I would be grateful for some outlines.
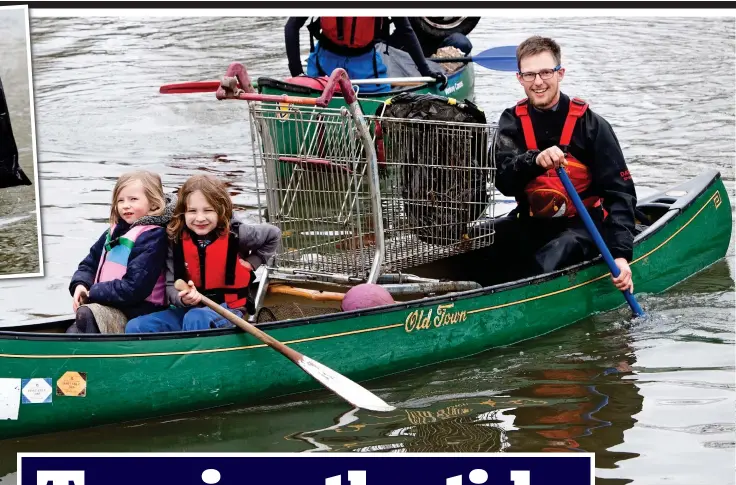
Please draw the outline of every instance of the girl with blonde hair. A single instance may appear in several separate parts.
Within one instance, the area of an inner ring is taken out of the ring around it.
[[[178,192],[178,201],[168,231],[171,244],[167,261],[166,291],[173,308],[133,319],[127,324],[126,333],[199,330],[232,326],[229,322],[211,309],[199,306],[203,294],[241,317],[254,311],[249,295],[249,289],[255,277],[254,271],[277,251],[281,235],[279,228],[268,224],[247,224],[233,217],[232,201],[224,183],[210,175],[195,175],[187,180]],[[189,290],[177,291],[174,285],[177,278],[188,282]]]
[[[75,324],[68,328],[67,333],[122,333],[128,320],[149,313],[164,309],[166,304],[165,285],[165,265],[168,245],[166,227],[171,217],[175,198],[164,196],[160,175],[147,171],[138,171],[122,174],[114,187],[109,219],[110,226],[91,248],[89,253],[79,265],[72,278],[69,289],[73,297],[73,308],[76,314]]]

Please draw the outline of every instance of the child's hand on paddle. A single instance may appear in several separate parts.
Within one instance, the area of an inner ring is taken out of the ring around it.
[[[189,306],[195,306],[201,304],[202,295],[198,291],[194,285],[193,281],[189,280],[187,289],[182,289],[180,284],[175,287],[180,290],[179,295],[183,304]]]
[[[73,299],[73,311],[76,312],[79,307],[83,304],[87,302],[89,298],[89,294],[87,288],[82,285],[77,285],[74,292]]]

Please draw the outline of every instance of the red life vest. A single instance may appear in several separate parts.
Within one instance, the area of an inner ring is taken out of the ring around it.
[[[338,54],[351,55],[359,55],[371,50],[384,29],[382,17],[320,17],[317,22],[312,22],[308,27],[311,35],[319,40],[329,50]]]
[[[199,247],[187,231],[183,231],[180,242],[173,245],[175,277],[187,281],[191,280],[200,293],[218,303],[227,303],[230,308],[240,308],[247,306],[248,287],[254,276],[238,253],[238,240],[234,233],[230,232],[223,234],[204,248]]]
[[[529,205],[530,216],[537,217],[574,217],[577,212],[555,170],[552,168],[533,180],[525,187],[525,191]],[[588,167],[569,153],[566,153],[567,166],[566,170],[572,183],[579,194],[583,193],[590,187],[592,180]],[[565,152],[570,143],[575,125],[578,119],[583,116],[588,107],[587,103],[577,98],[571,98],[569,109],[563,128],[559,145]],[[538,150],[531,119],[528,110],[528,99],[526,98],[517,103],[515,111],[521,122],[527,150]],[[583,203],[586,207],[596,207],[601,205],[601,199],[597,196],[590,196],[582,199]]]

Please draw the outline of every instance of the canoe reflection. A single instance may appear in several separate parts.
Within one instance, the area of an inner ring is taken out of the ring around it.
[[[610,345],[603,356],[598,351],[567,358],[509,370],[503,380],[508,390],[490,397],[440,402],[421,409],[405,409],[386,415],[353,410],[340,416],[334,425],[326,428],[289,435],[286,439],[306,442],[313,446],[311,451],[475,452],[596,452],[596,466],[600,468],[614,467],[617,461],[639,455],[608,450],[624,442],[624,432],[636,424],[634,416],[642,410],[642,398],[633,378],[632,366],[635,360],[625,329],[597,334]],[[570,331],[578,345],[586,340],[584,328]]]
[[[286,438],[306,441],[315,446],[312,451],[355,451],[360,452],[383,451],[416,452],[493,452],[502,451],[507,448],[506,431],[513,429],[510,418],[504,415],[504,409],[496,409],[497,403],[492,400],[478,401],[443,406],[437,406],[431,409],[413,410],[406,409],[384,416],[366,414],[361,411],[353,410],[341,416],[336,425],[319,430],[297,433]]]

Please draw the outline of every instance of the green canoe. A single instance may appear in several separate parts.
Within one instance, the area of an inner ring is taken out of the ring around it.
[[[380,93],[359,93],[358,96],[364,113],[371,114],[386,100],[403,92],[411,92],[419,94],[431,94],[454,98],[460,100],[474,100],[474,85],[475,77],[473,63],[469,63],[449,76],[447,85],[443,91],[435,83],[423,83],[412,86],[395,86],[392,91]],[[322,89],[316,87],[264,77],[257,79],[256,88],[259,94],[276,95],[286,95],[318,98],[322,93]],[[339,108],[345,105],[344,98],[336,95],[329,104],[329,108]],[[304,78],[305,81],[312,78]]]
[[[99,335],[61,334],[71,321],[58,318],[7,328],[0,333],[0,414],[0,439],[176,414],[227,405],[252,403],[278,396],[317,389],[321,386],[281,355],[238,329],[142,335]],[[456,257],[470,257],[477,267],[481,261],[490,279],[481,289],[404,302],[368,310],[332,314],[259,324],[260,328],[304,354],[353,379],[363,381],[533,338],[601,312],[626,305],[621,293],[612,286],[606,266],[600,258],[545,275],[518,280],[504,279],[502,268],[510,256],[497,248],[503,244],[504,227],[514,221],[502,216],[496,221],[497,239],[491,247]],[[674,188],[639,201],[639,209],[650,218],[648,227],[636,237],[635,258],[632,264],[637,294],[662,292],[724,257],[731,237],[731,206],[719,173],[710,171]]]

